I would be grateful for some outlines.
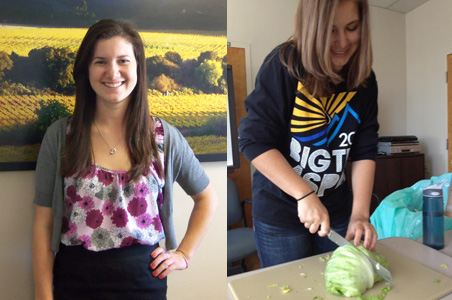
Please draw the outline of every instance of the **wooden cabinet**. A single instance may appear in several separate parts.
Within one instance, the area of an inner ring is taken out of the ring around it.
[[[381,156],[377,156],[376,161],[376,167],[373,191],[375,196],[372,198],[371,209],[371,214],[378,205],[380,201],[393,192],[410,186],[419,181],[425,178],[424,171],[424,154],[420,153],[416,153],[414,154],[405,154]],[[350,183],[350,177],[351,173],[350,163],[348,163],[347,170],[348,182]]]
[[[384,156],[379,156],[376,160],[376,168],[374,186],[374,192],[381,200],[393,192],[410,186],[420,180],[424,179],[424,154],[418,154],[408,154]]]

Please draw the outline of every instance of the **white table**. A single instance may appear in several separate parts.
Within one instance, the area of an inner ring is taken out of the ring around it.
[[[446,232],[445,241],[446,247],[439,251],[423,245],[422,242],[415,241],[407,238],[400,238],[398,237],[379,240],[378,243],[390,249],[395,252],[410,258],[440,273],[450,277],[450,271],[441,267],[441,264],[446,264],[452,267],[452,231]],[[228,277],[228,282],[235,279],[241,278],[262,272],[269,269],[269,268],[265,268]],[[235,300],[228,286],[227,291],[227,300]],[[452,293],[440,299],[443,300],[452,300]],[[281,264],[270,268],[281,267],[285,264]],[[301,258],[300,262],[303,262]]]

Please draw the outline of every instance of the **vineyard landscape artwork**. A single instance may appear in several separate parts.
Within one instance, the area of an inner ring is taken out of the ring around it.
[[[0,14],[0,170],[15,170],[34,169],[41,141],[47,127],[57,119],[71,114],[74,107],[75,97],[72,67],[78,47],[89,26],[99,19],[108,18],[129,20],[137,27],[145,45],[148,80],[148,97],[151,113],[166,120],[181,131],[201,161],[226,160],[226,117],[227,103],[226,64],[226,0],[149,0],[113,1],[102,0],[60,1],[42,1],[36,9],[30,9],[37,1],[27,0],[17,0],[4,3],[4,9]]]

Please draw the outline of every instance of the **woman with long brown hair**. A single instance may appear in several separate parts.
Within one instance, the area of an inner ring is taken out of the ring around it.
[[[35,218],[33,240],[33,264],[36,299],[166,299],[166,277],[171,271],[186,269],[211,221],[217,204],[217,198],[208,178],[186,141],[176,129],[157,117],[151,117],[148,106],[144,47],[139,34],[127,21],[101,20],[89,28],[77,53],[73,73],[76,86],[76,102],[73,115],[56,122],[48,129],[41,145],[36,172]],[[173,198],[173,184],[176,180],[193,199],[194,206],[186,233],[180,244],[176,243],[172,216]],[[160,247],[159,242],[165,238],[166,248]]]
[[[325,236],[332,228],[356,244],[364,237],[364,247],[375,249],[377,237],[375,229],[369,222],[369,209],[374,175],[378,125],[377,116],[377,83],[372,69],[372,53],[369,24],[369,9],[367,0],[300,0],[294,24],[293,34],[289,40],[276,48],[267,56],[257,76],[255,89],[246,99],[247,116],[240,122],[240,149],[256,168],[253,181],[253,216],[257,249],[263,267],[333,250],[335,246]],[[352,161],[351,193],[346,179],[345,169],[348,158]]]

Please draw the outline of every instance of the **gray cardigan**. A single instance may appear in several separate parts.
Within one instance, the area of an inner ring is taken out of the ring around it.
[[[173,184],[176,180],[179,184],[188,195],[195,195],[203,191],[209,183],[209,178],[208,178],[187,142],[178,130],[162,120],[164,132],[164,162],[165,176],[164,199],[163,209],[160,213],[165,235],[166,249],[175,249],[177,246],[172,215],[173,201]],[[58,251],[61,238],[61,231],[64,201],[63,192],[63,178],[60,174],[61,159],[60,154],[65,144],[67,128],[67,117],[57,121],[48,128],[41,145],[36,170],[36,189],[34,203],[37,205],[52,208],[53,218],[53,227],[51,245],[51,249],[56,252]]]

